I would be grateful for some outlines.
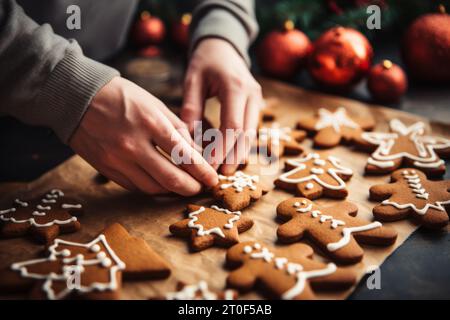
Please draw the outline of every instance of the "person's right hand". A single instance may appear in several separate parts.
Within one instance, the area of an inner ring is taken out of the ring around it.
[[[159,194],[173,192],[186,196],[193,195],[201,191],[202,184],[208,187],[216,185],[218,181],[217,173],[194,148],[194,144],[183,122],[168,109],[163,103],[143,89],[124,78],[116,77],[103,87],[92,100],[79,126],[71,138],[69,143],[73,150],[81,156],[102,174],[124,187],[131,190],[137,189],[150,194]],[[191,164],[183,164],[176,166],[156,149],[155,145],[170,155],[175,146],[182,149],[183,155],[189,155]]]

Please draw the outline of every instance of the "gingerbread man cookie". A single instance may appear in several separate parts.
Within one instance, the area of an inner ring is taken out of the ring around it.
[[[271,122],[270,126],[264,126],[259,129],[259,136],[258,143],[259,149],[267,149],[267,156],[271,156],[280,157],[284,155],[297,155],[302,154],[304,150],[300,143],[304,140],[306,136],[306,132],[302,130],[294,130],[288,127],[282,127],[276,122]]]
[[[239,242],[239,238],[238,234],[246,231],[253,226],[253,221],[245,216],[239,211],[231,211],[214,205],[209,208],[203,206],[193,205],[188,205],[188,218],[170,225],[170,230],[172,234],[182,237],[191,237],[191,248],[196,251],[200,251],[215,245],[228,247]]]
[[[350,117],[345,108],[341,107],[333,111],[324,108],[320,108],[314,117],[308,117],[304,118],[297,123],[297,128],[305,130],[314,135],[314,146],[322,148],[329,148],[334,147],[341,143],[350,143],[363,131],[369,131],[373,129],[375,125],[374,119],[371,117]]]
[[[30,234],[38,241],[45,243],[49,243],[55,239],[59,234],[74,232],[80,229],[80,224],[77,218],[82,212],[82,205],[77,200],[66,197],[62,191],[58,189],[53,189],[42,196],[37,198],[28,200],[16,198],[9,208],[0,209],[0,238],[6,238],[17,237]]]
[[[277,233],[279,240],[288,243],[295,242],[305,237],[311,240],[316,244],[337,263],[350,264],[360,262],[363,256],[363,250],[358,243],[365,244],[387,246],[393,244],[397,237],[397,233],[392,229],[384,226],[379,222],[369,222],[356,217],[358,209],[354,204],[344,201],[329,207],[321,207],[306,198],[294,198],[283,201],[277,206],[277,215],[281,220],[287,221],[278,228]]]
[[[237,171],[233,175],[229,176],[219,175],[219,182],[217,186],[213,187],[212,192],[215,199],[223,203],[224,207],[232,211],[236,211],[241,210],[249,206],[253,202],[259,200],[267,191],[260,186],[259,181],[259,177],[255,175],[250,175],[246,174],[241,171]]]
[[[0,272],[0,292],[7,293],[30,290],[30,297],[34,299],[66,299],[71,298],[94,299],[119,299],[122,280],[131,279],[140,279],[144,280],[156,278],[164,278],[169,276],[170,270],[167,263],[156,253],[150,248],[144,240],[133,237],[119,224],[112,224],[93,240],[87,243],[81,243],[56,239],[48,248],[48,256],[12,264],[9,269]]]
[[[338,268],[332,263],[327,264],[312,260],[313,250],[305,244],[296,244],[275,250],[255,241],[250,241],[237,244],[228,250],[226,257],[227,265],[232,268],[238,268],[230,273],[227,279],[228,286],[243,291],[249,291],[259,284],[266,294],[273,298],[291,300],[314,299],[315,295],[312,289],[317,290],[343,290],[353,285],[356,281],[355,275],[349,270]]]
[[[285,190],[294,192],[298,195],[312,199],[316,199],[323,196],[335,198],[345,198],[348,194],[345,181],[348,181],[352,176],[352,170],[340,165],[340,160],[332,156],[322,158],[318,153],[310,153],[301,158],[287,160],[285,164],[285,173],[280,176],[274,183],[278,187]]]
[[[156,300],[233,300],[237,299],[238,294],[235,290],[211,291],[208,286],[207,282],[203,281],[199,281],[197,284],[188,285],[182,282],[177,282],[177,292],[172,292],[166,293],[164,297],[154,299]]]
[[[413,167],[421,170],[426,173],[428,177],[439,177],[445,174],[445,162],[438,157],[450,158],[450,140],[439,137],[425,135],[425,124],[422,122],[417,122],[409,126],[407,126],[398,119],[393,119],[390,123],[390,133],[372,132],[364,132],[355,140],[357,145],[361,148],[366,150],[373,151],[367,162],[365,169],[366,173],[371,174],[383,174],[390,173],[401,167]]]
[[[384,221],[395,221],[407,218],[411,216],[420,224],[429,228],[441,228],[446,226],[449,222],[448,209],[450,206],[450,180],[438,181],[432,181],[428,180],[425,174],[419,170],[410,168],[397,170],[392,174],[391,183],[387,184],[371,186],[370,191],[370,198],[374,201],[383,201],[373,209],[373,213],[376,219]]]

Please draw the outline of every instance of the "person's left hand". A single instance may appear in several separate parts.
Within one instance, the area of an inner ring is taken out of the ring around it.
[[[261,87],[251,74],[244,60],[230,43],[224,40],[215,38],[208,38],[201,41],[193,53],[185,79],[184,88],[184,100],[180,118],[187,123],[192,132],[194,121],[200,121],[203,117],[205,100],[210,97],[217,96],[221,104],[220,127],[225,142],[226,129],[245,130],[248,141],[254,140],[259,119],[259,112],[264,104]],[[250,149],[246,143],[236,143],[242,136],[234,136],[232,145],[228,142],[220,144],[217,149],[222,150],[222,158],[213,160],[207,158],[216,170],[225,159],[220,171],[225,174],[232,174],[238,167],[240,163],[246,163]],[[230,157],[230,151],[234,151],[234,157]]]

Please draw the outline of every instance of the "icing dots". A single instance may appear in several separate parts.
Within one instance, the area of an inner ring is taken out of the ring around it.
[[[236,192],[242,192],[246,187],[253,191],[257,189],[255,184],[259,182],[259,177],[254,175],[255,176],[247,175],[241,171],[237,171],[233,176],[227,176],[219,175],[219,180],[227,182],[221,184],[220,188],[223,189],[234,188]]]
[[[48,299],[62,299],[68,296],[72,292],[87,293],[93,291],[106,291],[118,289],[117,276],[117,272],[124,270],[126,266],[111,248],[108,243],[104,235],[100,235],[89,243],[85,244],[67,241],[60,239],[55,239],[53,244],[48,249],[50,254],[47,258],[24,261],[11,265],[11,269],[20,273],[21,277],[28,278],[37,279],[43,282],[42,289],[46,294]],[[93,280],[88,284],[83,282],[76,285],[69,285],[74,272],[81,273],[86,272],[85,267],[97,265],[104,269],[108,269],[108,281],[100,280],[97,281]],[[55,260],[61,263],[61,272],[37,273],[33,266],[48,263],[54,265]],[[60,284],[65,283],[67,288],[55,290],[53,287],[54,283]],[[74,248],[78,251],[82,250],[86,251],[85,255],[80,253],[73,256],[71,250],[67,248]],[[91,257],[92,253],[96,253],[94,257]]]
[[[286,183],[300,184],[298,183],[308,182],[306,188],[309,190],[315,186],[312,183],[313,181],[325,188],[333,190],[341,190],[346,188],[346,184],[339,174],[346,175],[352,175],[352,170],[341,165],[340,164],[340,160],[334,157],[330,156],[325,159],[321,159],[319,155],[315,153],[310,153],[302,158],[288,160],[287,163],[295,168],[286,172],[277,179]],[[306,170],[310,173],[302,177],[294,178],[295,175]],[[335,182],[335,184],[331,184],[324,180],[324,175],[331,177]],[[309,162],[312,162],[312,167]]]
[[[246,245],[243,250],[245,254],[249,254],[251,259],[260,259],[268,263],[273,263],[274,268],[282,272],[284,272],[288,275],[296,278],[296,282],[294,286],[282,294],[282,299],[291,300],[303,292],[307,280],[312,278],[326,276],[334,273],[337,269],[335,264],[329,263],[325,268],[307,271],[305,271],[303,266],[298,263],[293,263],[284,257],[276,257],[274,253],[267,248],[257,243],[251,245]]]
[[[325,215],[319,210],[312,210],[312,203],[308,203],[305,199],[300,202],[296,202],[292,205],[296,208],[296,211],[303,214],[310,213],[311,218],[316,219],[321,224],[328,222],[330,222],[330,229],[337,229],[338,227],[342,227],[342,237],[339,241],[332,243],[327,243],[327,249],[332,252],[344,247],[350,243],[352,233],[365,231],[381,227],[383,225],[377,221],[362,226],[352,227],[344,227],[346,224],[344,221],[337,219],[330,215]]]

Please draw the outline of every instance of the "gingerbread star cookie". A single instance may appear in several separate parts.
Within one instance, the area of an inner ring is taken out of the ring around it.
[[[60,234],[74,232],[80,229],[80,224],[77,218],[82,212],[82,205],[76,200],[72,198],[66,197],[62,191],[58,189],[54,189],[37,198],[31,199],[26,199],[16,198],[9,207],[0,209],[0,238],[7,238],[23,236],[30,233],[38,242],[49,243],[55,239]]]
[[[387,184],[371,186],[370,191],[370,198],[374,201],[383,201],[373,209],[373,213],[376,219],[384,221],[395,221],[412,217],[420,224],[429,228],[443,228],[449,223],[450,193],[450,180],[438,181],[432,181],[428,180],[425,174],[419,170],[408,168],[396,170],[391,177],[391,183]]]
[[[253,221],[245,216],[239,211],[231,211],[214,205],[209,208],[204,206],[192,205],[188,205],[188,218],[170,225],[170,230],[172,234],[182,237],[190,237],[191,242],[191,246],[194,251],[201,251],[215,245],[227,247],[239,242],[239,238],[238,234],[246,231],[253,226]]]
[[[243,291],[253,290],[258,285],[269,297],[278,299],[295,300],[313,299],[316,297],[313,290],[343,290],[353,285],[357,281],[354,273],[347,269],[338,268],[334,263],[327,264],[312,260],[313,250],[305,244],[296,244],[275,250],[259,242],[251,241],[237,244],[228,250],[226,257],[227,265],[231,268],[238,268],[229,274],[227,281],[228,286]]]
[[[287,160],[285,164],[285,172],[273,183],[278,187],[285,190],[294,192],[298,195],[311,199],[316,199],[324,196],[334,198],[345,198],[348,194],[345,181],[347,181],[351,178],[353,173],[351,169],[344,167],[340,164],[340,160],[332,156],[322,158],[318,153],[310,153],[301,158]]]
[[[397,233],[392,229],[384,226],[379,222],[370,222],[356,217],[358,209],[355,205],[349,202],[343,201],[329,207],[322,207],[305,198],[293,198],[284,201],[279,204],[277,208],[277,215],[281,220],[286,221],[277,229],[277,234],[280,241],[288,243],[295,242],[305,237],[312,241],[337,263],[348,264],[356,263],[362,260],[363,254],[363,250],[358,243],[364,244],[386,246],[393,244],[397,237]]]
[[[67,299],[71,298],[94,299],[120,299],[120,289],[123,280],[132,279],[140,279],[145,280],[157,278],[165,278],[169,276],[170,270],[168,264],[141,239],[133,237],[119,224],[113,224],[106,228],[103,232],[90,242],[84,243],[55,239],[48,248],[46,257],[33,259],[12,264],[8,269],[0,272],[0,292],[7,293],[30,290],[30,298],[35,299]]]
[[[259,151],[265,150],[267,156],[280,157],[284,155],[300,155],[304,150],[300,143],[306,138],[306,132],[302,130],[294,130],[289,127],[283,127],[277,122],[271,122],[270,125],[265,125],[259,128],[259,134],[258,141]]]
[[[409,126],[407,126],[398,119],[393,119],[390,123],[390,133],[374,132],[363,132],[355,141],[360,148],[373,152],[367,161],[365,169],[366,173],[371,174],[383,174],[390,173],[401,167],[413,167],[421,170],[430,177],[439,177],[445,174],[445,163],[439,156],[446,159],[450,157],[450,140],[440,137],[431,136],[425,135],[425,124],[422,122],[417,122]]]
[[[343,106],[333,111],[324,108],[320,108],[314,117],[306,117],[300,120],[297,124],[297,128],[305,130],[311,134],[315,134],[314,139],[314,146],[322,148],[329,148],[334,147],[341,143],[350,144],[362,131],[369,131],[373,129],[375,125],[375,120],[371,117],[363,117],[349,116],[347,110]]]
[[[180,282],[177,283],[177,291],[173,292],[166,293],[164,297],[155,298],[155,300],[233,300],[237,299],[238,293],[234,290],[229,289],[221,291],[212,291],[208,286],[207,281],[199,281],[198,283],[190,285]]]
[[[252,203],[260,199],[267,191],[260,186],[259,180],[259,176],[246,174],[239,170],[230,176],[219,175],[219,184],[212,188],[212,193],[215,199],[223,203],[224,207],[232,211],[236,211],[241,210],[247,207]]]

